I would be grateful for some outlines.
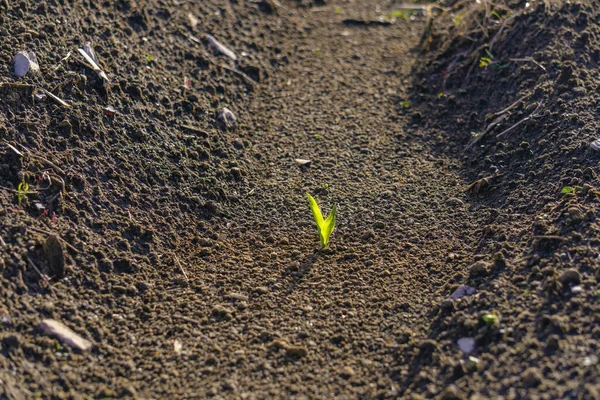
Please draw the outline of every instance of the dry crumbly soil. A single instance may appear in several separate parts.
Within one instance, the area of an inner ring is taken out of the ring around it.
[[[408,18],[384,19],[393,4],[365,1],[160,1],[0,1],[0,298],[0,398],[7,399],[202,399],[383,399],[406,398],[477,399],[599,399],[600,281],[598,152],[590,144],[598,138],[597,113],[600,52],[600,13],[593,2],[526,1],[440,2]],[[321,250],[305,193],[315,196],[326,213],[337,203],[337,226],[328,249]],[[81,353],[39,329],[42,319],[58,320],[92,343],[92,349]],[[25,48],[35,51],[41,71],[19,79],[13,74],[12,56]],[[86,65],[76,49],[91,40],[101,65],[111,81],[108,86]],[[237,53],[235,62],[208,46],[208,32]],[[226,106],[238,116],[234,127],[225,126],[217,115]],[[475,294],[451,301],[455,288],[465,284],[475,287]],[[36,96],[44,88],[69,103],[69,108]],[[456,342],[466,337],[475,339],[475,349],[467,356]],[[20,182],[29,184],[29,192],[18,196]],[[298,165],[296,158],[312,160],[309,165]]]

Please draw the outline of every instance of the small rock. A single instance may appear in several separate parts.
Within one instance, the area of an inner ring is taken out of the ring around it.
[[[574,294],[578,294],[582,293],[583,289],[582,286],[578,285],[571,287],[571,292]]]
[[[471,277],[486,276],[488,273],[488,264],[481,260],[471,265],[469,269],[470,275]]]
[[[61,243],[57,235],[49,235],[46,240],[43,246],[44,252],[46,256],[48,263],[49,268],[51,275],[55,276],[59,280],[65,276],[65,260],[64,251]]]
[[[175,339],[173,344],[174,348],[174,352],[178,355],[181,355],[182,349],[182,343],[179,339]]]
[[[466,354],[469,354],[474,351],[476,342],[474,338],[470,337],[463,337],[457,341],[457,343],[461,351]]]
[[[542,376],[538,369],[534,367],[529,367],[531,368],[526,369],[522,376],[522,381],[526,388],[527,387],[536,387],[540,385],[542,381]]]
[[[232,177],[236,180],[241,180],[243,176],[241,169],[237,167],[234,167],[230,169],[230,173]]]
[[[64,344],[82,352],[90,350],[92,347],[92,343],[78,335],[65,325],[58,321],[50,319],[44,319],[39,326],[39,327],[45,334],[56,337]]]
[[[228,320],[229,320],[233,318],[232,314],[236,311],[234,309],[228,306],[220,305],[218,304],[214,306],[212,310],[212,314],[218,317],[224,318]]]
[[[312,160],[302,159],[301,159],[298,158],[293,160],[298,164],[302,166],[306,166],[310,165],[311,161]]]
[[[464,207],[464,202],[461,200],[457,198],[449,198],[446,202],[447,205],[453,207]]]
[[[342,368],[339,374],[343,379],[348,379],[355,375],[355,372],[353,368],[349,366],[345,366],[347,367]]]
[[[376,229],[384,229],[386,225],[385,224],[385,223],[381,221],[378,221],[374,223],[373,226]]]
[[[19,348],[21,345],[23,341],[22,336],[18,333],[8,333],[3,337],[2,338],[2,343],[8,348]]]
[[[50,315],[55,311],[55,308],[54,303],[50,302],[45,302],[42,306],[42,311],[47,314]]]
[[[39,65],[36,57],[32,50],[20,52],[14,56],[13,60],[14,66],[14,72],[16,76],[22,77],[26,75],[30,71],[34,73],[39,71]]]
[[[581,282],[581,278],[580,274],[577,270],[573,269],[567,269],[559,276],[558,280],[564,285],[577,285]]]
[[[218,115],[218,119],[223,123],[224,123],[227,128],[230,128],[234,126],[236,122],[237,118],[234,113],[230,110],[228,108],[224,107],[220,113]]]
[[[546,339],[545,349],[547,352],[552,353],[556,351],[560,348],[560,339],[558,335],[554,334],[548,336],[547,341]]]
[[[446,312],[451,312],[455,309],[453,301],[449,299],[444,299],[440,304],[441,309]]]
[[[138,287],[139,291],[143,293],[149,290],[151,286],[148,282],[143,281],[139,281],[137,284],[137,289]]]
[[[473,287],[466,285],[461,285],[451,294],[450,299],[454,300],[464,296],[469,296],[475,293],[476,289]]]
[[[439,395],[438,399],[441,400],[459,400],[463,399],[463,396],[461,395],[459,390],[456,385],[450,385]]]
[[[302,346],[292,345],[281,339],[277,339],[269,344],[268,348],[280,349],[284,349],[289,357],[290,356],[300,358],[304,357],[308,354],[308,350]]]
[[[260,294],[265,294],[269,292],[269,290],[268,288],[264,286],[259,286],[261,287],[256,287],[254,290],[255,293]]]
[[[243,301],[248,301],[248,296],[238,293],[232,292],[227,295],[227,298],[234,300]]]

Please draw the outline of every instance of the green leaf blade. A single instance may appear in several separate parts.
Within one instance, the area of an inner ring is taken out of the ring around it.
[[[306,193],[306,194],[308,198],[310,207],[312,211],[314,219],[319,229],[322,226],[323,222],[323,218],[321,212],[317,203],[315,199],[308,193]]]
[[[334,205],[330,214],[323,224],[322,228],[320,230],[321,244],[324,249],[328,245],[329,238],[335,227],[336,217],[336,205]]]
[[[324,248],[328,245],[329,238],[335,227],[336,215],[336,205],[333,207],[331,212],[326,220],[324,220],[322,214],[318,205],[315,199],[308,193],[306,193],[313,216],[316,223],[319,234],[321,246]]]

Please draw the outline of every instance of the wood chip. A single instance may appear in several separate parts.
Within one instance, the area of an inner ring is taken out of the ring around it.
[[[92,343],[78,335],[65,325],[58,321],[51,319],[44,319],[38,327],[46,334],[58,338],[62,343],[82,352],[89,351],[92,347]]]
[[[211,47],[212,47],[219,52],[235,61],[237,60],[237,57],[235,53],[224,45],[218,41],[217,42],[216,38],[209,34],[206,34],[206,36]]]
[[[311,160],[305,159],[300,159],[298,158],[293,160],[298,164],[303,166],[308,165],[311,163]]]

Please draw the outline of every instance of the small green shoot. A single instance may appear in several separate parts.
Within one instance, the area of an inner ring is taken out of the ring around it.
[[[461,24],[463,16],[459,14],[452,18],[452,20],[455,26],[459,26]]]
[[[400,18],[408,21],[409,19],[409,17],[405,11],[399,10],[395,10],[385,15],[388,19],[396,18]]]
[[[29,185],[25,182],[21,182],[18,186],[17,191],[17,195],[18,205],[21,206],[22,202],[25,198],[29,191]]]
[[[320,56],[321,54],[321,50],[319,49],[315,49],[313,52],[315,55]]]
[[[480,59],[479,66],[480,68],[484,68],[486,67],[493,62],[493,59],[489,57],[481,57]]]
[[[406,101],[402,101],[400,104],[402,108],[409,108],[411,104],[409,100],[404,100]]]
[[[575,187],[570,186],[566,186],[561,189],[561,193],[564,194],[576,194],[576,191],[583,189],[583,187],[579,186],[573,186]]]
[[[335,14],[342,14],[342,8],[338,6],[337,5],[334,9]]]
[[[482,316],[482,320],[486,323],[493,324],[497,322],[498,320],[498,316],[494,314],[488,313],[489,314],[485,314]]]
[[[150,54],[149,53],[146,57],[146,59],[147,63],[151,63],[153,60],[153,56]]]
[[[600,296],[600,290],[596,290],[595,294],[598,296]]]
[[[324,248],[328,245],[329,238],[335,227],[336,215],[336,205],[334,205],[328,217],[324,221],[322,214],[318,205],[315,199],[308,193],[306,193],[313,216],[316,223],[320,238],[322,248]]]

